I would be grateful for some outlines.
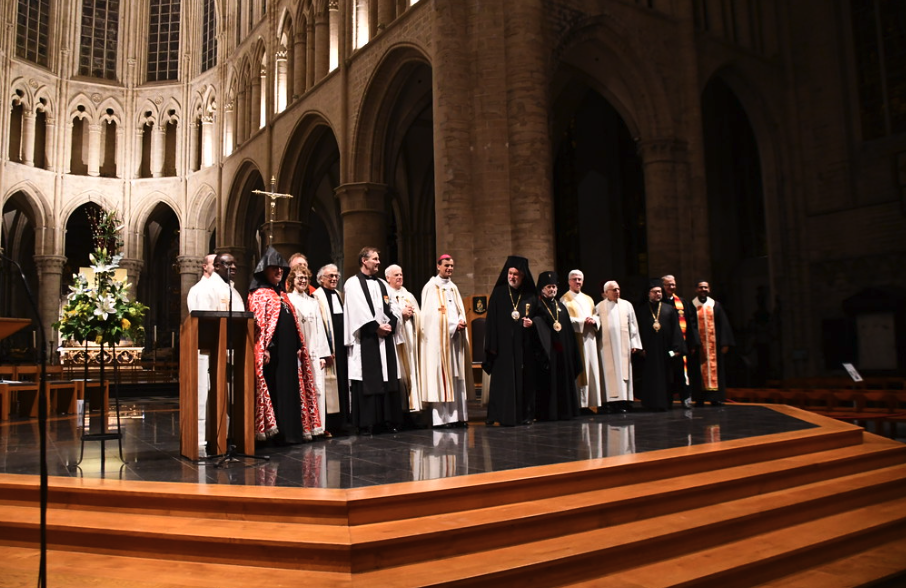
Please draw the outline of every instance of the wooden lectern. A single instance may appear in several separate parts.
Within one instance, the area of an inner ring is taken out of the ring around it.
[[[182,324],[180,334],[180,453],[188,459],[197,460],[199,456],[198,422],[198,381],[204,374],[198,374],[198,350],[207,350],[210,354],[210,377],[211,385],[208,398],[208,416],[213,415],[215,438],[209,439],[217,456],[227,451],[228,428],[227,413],[231,409],[232,440],[239,453],[254,454],[255,447],[254,424],[254,315],[250,312],[232,312],[232,324],[228,326],[229,313],[225,311],[192,311]],[[227,362],[228,334],[232,339],[235,362],[233,378],[233,407],[230,406],[228,367]]]

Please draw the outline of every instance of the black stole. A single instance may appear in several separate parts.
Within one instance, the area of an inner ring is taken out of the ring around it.
[[[363,326],[359,331],[362,355],[362,379],[364,395],[382,394],[386,391],[394,391],[398,389],[398,378],[392,340],[385,343],[385,355],[387,367],[387,384],[385,389],[382,374],[382,364],[380,354],[380,338],[377,334],[378,323],[374,321]],[[397,321],[390,309],[388,294],[383,282],[375,278],[369,278],[360,272],[356,275],[368,306],[373,316],[375,311],[367,283],[369,279],[376,280],[380,288],[383,301],[383,313],[390,320],[391,334],[396,332]]]

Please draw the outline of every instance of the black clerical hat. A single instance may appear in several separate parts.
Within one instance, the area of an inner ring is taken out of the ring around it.
[[[537,287],[539,290],[548,285],[557,285],[558,281],[558,277],[555,271],[545,271],[539,275],[537,283]]]

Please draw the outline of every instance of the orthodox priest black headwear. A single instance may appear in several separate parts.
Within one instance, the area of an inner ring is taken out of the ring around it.
[[[281,254],[271,246],[269,246],[255,268],[249,290],[251,292],[259,288],[264,287],[272,288],[278,291],[282,291],[283,287],[282,283],[275,286],[268,281],[264,273],[266,268],[272,266],[283,268],[283,277],[285,278],[289,270],[288,264]]]
[[[539,293],[546,285],[558,285],[558,277],[555,271],[545,271],[540,274],[536,286]]]
[[[535,283],[529,268],[529,260],[523,257],[510,255],[507,259],[495,284],[494,288],[508,285],[508,272],[509,268],[514,267],[524,274],[522,286],[523,289],[527,288],[533,291],[535,290]]]

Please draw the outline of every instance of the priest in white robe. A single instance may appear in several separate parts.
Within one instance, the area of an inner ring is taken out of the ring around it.
[[[385,274],[389,287],[390,298],[395,301],[400,310],[402,319],[401,330],[402,343],[397,346],[397,352],[400,364],[400,379],[404,401],[408,402],[408,411],[413,412],[422,411],[421,389],[418,371],[419,359],[419,336],[421,328],[421,314],[418,302],[414,295],[403,286],[404,279],[402,269],[399,265],[394,264],[386,268]]]
[[[466,427],[468,422],[467,400],[469,390],[473,389],[471,362],[471,350],[466,323],[465,308],[458,288],[451,280],[455,264],[452,257],[444,254],[437,261],[438,274],[427,282],[422,291],[422,346],[420,354],[420,368],[423,399],[431,409],[433,427]]]
[[[324,329],[331,352],[331,357],[326,361],[325,374],[326,428],[335,434],[344,433],[349,421],[349,409],[350,403],[348,385],[346,348],[344,342],[344,321],[342,293],[338,291],[339,273],[337,266],[333,264],[326,264],[318,270],[317,281],[320,286],[314,291],[313,296],[319,302]]]
[[[361,435],[385,432],[397,432],[402,422],[402,406],[399,385],[399,365],[396,348],[402,339],[399,327],[401,315],[395,302],[390,298],[388,285],[377,276],[380,264],[379,252],[375,247],[365,247],[359,253],[359,272],[347,280],[344,286],[345,299],[344,304],[344,338],[348,353],[348,367],[352,406],[352,423]]]
[[[598,350],[603,374],[606,406],[608,412],[626,412],[630,410],[634,398],[633,393],[631,355],[643,349],[633,304],[620,298],[620,287],[616,281],[607,281],[603,287],[604,300],[597,305],[596,310],[601,323],[601,335],[598,341]]]
[[[600,329],[600,320],[596,313],[595,304],[592,298],[581,291],[584,280],[584,273],[577,269],[571,271],[568,276],[569,290],[559,299],[569,312],[571,325],[576,337],[577,347],[584,370],[577,380],[580,410],[587,415],[593,408],[603,406],[601,373],[597,348],[597,334]]]

